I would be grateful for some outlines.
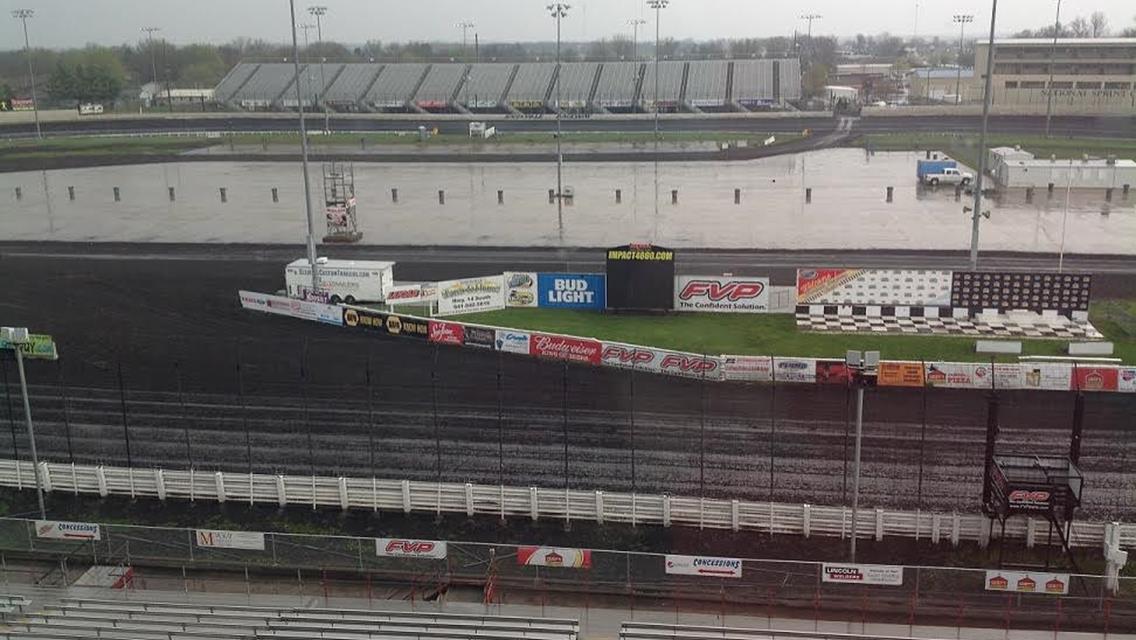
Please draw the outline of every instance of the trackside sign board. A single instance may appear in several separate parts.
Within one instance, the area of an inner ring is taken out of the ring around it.
[[[53,521],[36,520],[35,525],[37,538],[64,540],[90,540],[94,541],[101,540],[101,530],[99,525],[94,523]]]
[[[448,551],[447,543],[443,541],[378,538],[376,542],[376,552],[378,556],[387,557],[425,559],[446,559]]]
[[[196,544],[200,547],[251,550],[265,551],[265,534],[257,532],[227,531],[219,530],[205,530],[197,529],[195,533]]]
[[[665,555],[665,570],[666,574],[726,578],[742,578],[742,559],[732,558],[675,555]]]
[[[767,313],[769,309],[769,278],[740,278],[720,276],[677,276],[675,280],[675,290],[674,309],[678,311],[733,313]]]
[[[838,583],[893,586],[899,586],[903,584],[903,568],[899,566],[880,565],[823,563],[822,568],[822,581],[826,583]]]

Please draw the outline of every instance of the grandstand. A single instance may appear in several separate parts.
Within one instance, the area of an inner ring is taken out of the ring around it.
[[[333,637],[339,640],[349,640],[381,637],[390,639],[443,638],[478,638],[482,640],[578,640],[580,624],[577,620],[488,615],[358,609],[304,608],[281,606],[224,605],[156,601],[137,596],[126,599],[93,599],[65,597],[55,604],[21,606],[22,612],[0,620],[0,636],[8,638],[130,638],[136,640],[167,640],[171,638],[311,638]]]
[[[556,79],[559,75],[562,108],[575,111],[651,112],[655,96],[654,63],[622,62],[572,62],[557,67],[554,63],[438,63],[326,63],[323,70],[327,85],[323,98],[327,106],[339,111],[467,111],[496,112],[503,110],[545,113],[552,107]],[[801,98],[800,67],[797,59],[753,60],[663,61],[659,73],[661,110],[695,112],[771,108]],[[293,67],[290,63],[242,63],[235,66],[216,88],[216,101],[241,110],[293,109],[297,107],[292,85]],[[319,64],[302,64],[301,71],[305,107],[314,106],[320,90]]]

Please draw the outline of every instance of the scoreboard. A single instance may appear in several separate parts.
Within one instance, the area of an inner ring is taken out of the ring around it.
[[[658,310],[674,310],[675,251],[669,249],[648,244],[631,244],[608,249],[606,256],[607,288],[607,309],[616,311],[633,310],[651,311]]]

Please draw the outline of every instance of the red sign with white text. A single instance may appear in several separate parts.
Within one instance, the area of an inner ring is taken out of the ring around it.
[[[531,335],[530,346],[530,355],[536,357],[598,365],[601,361],[602,346],[600,342],[594,340],[557,335],[543,334],[536,333]]]
[[[1120,380],[1120,367],[1087,367],[1078,365],[1074,369],[1074,389],[1080,391],[1118,391]]]
[[[429,341],[432,343],[460,346],[464,344],[464,326],[459,324],[447,322],[431,321],[429,324]]]

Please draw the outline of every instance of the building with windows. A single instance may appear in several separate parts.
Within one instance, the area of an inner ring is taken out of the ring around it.
[[[1054,114],[1136,113],[1136,38],[1106,38],[1088,39],[1058,38],[1055,47],[1053,39],[1003,39],[994,41],[993,103],[997,107],[1014,107],[1024,111],[1044,113],[1051,96]],[[988,44],[979,40],[976,45],[976,95],[980,96],[985,79]]]
[[[974,69],[966,67],[962,68],[951,66],[949,67],[931,67],[915,69],[909,73],[909,100],[915,103],[922,103],[926,102],[955,104],[957,102],[964,103],[981,100],[982,87],[974,82]]]

